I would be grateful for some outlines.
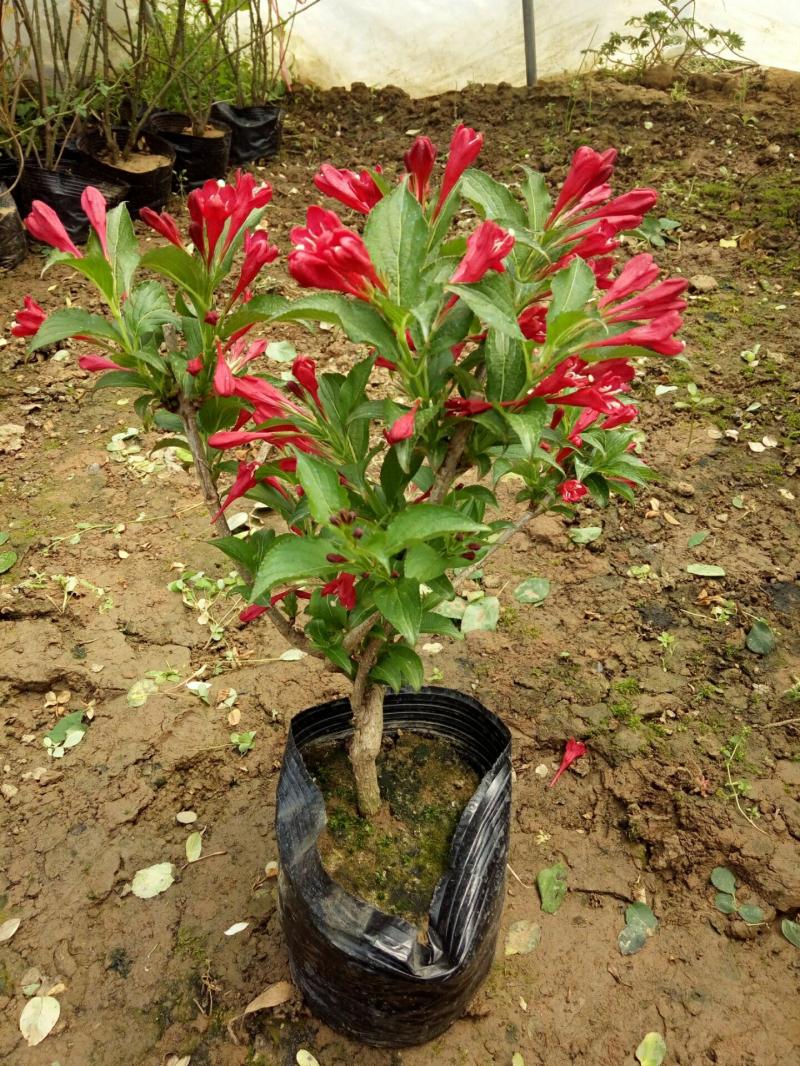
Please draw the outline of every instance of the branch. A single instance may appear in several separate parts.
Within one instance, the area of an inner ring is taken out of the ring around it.
[[[214,518],[213,525],[220,537],[226,537],[232,534],[224,514],[217,515],[222,505],[207,458],[206,451],[197,426],[196,412],[193,404],[182,392],[179,396],[179,413],[183,422],[188,445],[191,452],[204,500],[209,513]],[[267,608],[267,614],[273,624],[288,643],[321,660],[326,658],[296,626],[273,605]],[[247,584],[252,584],[253,577],[243,564],[236,563],[236,568],[243,581]]]
[[[432,504],[440,504],[447,494],[457,473],[466,445],[473,428],[471,422],[464,420],[456,428],[450,440],[445,458],[437,472],[429,499]]]
[[[507,527],[489,547],[485,555],[479,560],[458,573],[453,580],[454,587],[458,587],[474,573],[483,568],[486,561],[515,535],[537,517],[548,509],[553,497],[547,497],[534,508],[526,510],[512,526]]]

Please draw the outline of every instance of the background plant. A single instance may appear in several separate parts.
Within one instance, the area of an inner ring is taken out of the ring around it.
[[[632,33],[613,32],[600,48],[584,50],[586,55],[593,56],[599,67],[638,76],[666,61],[679,73],[686,74],[704,69],[719,70],[745,58],[741,54],[745,46],[744,39],[737,32],[705,25],[696,18],[696,0],[657,0],[659,8],[627,20],[625,24]]]
[[[381,804],[376,771],[385,687],[422,686],[424,669],[414,647],[420,634],[461,635],[447,609],[461,581],[538,513],[551,508],[567,512],[590,495],[603,507],[613,494],[628,499],[649,474],[635,450],[637,409],[628,399],[635,359],[677,355],[685,282],[662,280],[650,254],[636,255],[614,276],[619,233],[638,227],[657,195],[647,188],[612,197],[610,183],[616,153],[580,148],[554,202],[542,176],[526,169],[518,195],[474,168],[483,137],[463,126],[456,129],[438,190],[430,186],[438,149],[426,138],[418,138],[405,157],[407,173],[392,189],[377,171],[356,173],[324,166],[315,180],[319,189],[366,216],[363,236],[343,225],[335,213],[316,206],[293,232],[289,269],[299,285],[324,291],[293,300],[249,291],[260,271],[277,253],[258,224],[271,192],[245,175],[223,189],[212,181],[189,197],[189,246],[169,215],[142,215],[170,244],[139,257],[125,208],[108,213],[90,192],[84,203],[95,231],[82,257],[50,218],[30,218],[27,225],[61,249],[52,256],[95,281],[109,309],[106,319],[74,308],[56,312],[37,329],[34,348],[78,335],[100,347],[100,354],[80,358],[84,369],[104,372],[99,384],[134,387],[138,414],[184,434],[222,550],[236,562],[249,601],[243,621],[268,613],[291,644],[329,660],[351,681],[355,731],[350,750],[362,812],[372,815]],[[368,346],[347,374],[320,373],[312,359],[296,357],[289,382],[252,370],[268,342],[251,338],[256,323],[333,322],[356,345]],[[224,509],[245,494],[272,508],[288,528],[230,535]],[[522,511],[514,522],[496,517],[496,485],[504,478],[515,486]],[[479,217],[470,236],[453,235],[451,223],[466,201]],[[379,374],[385,398],[371,399],[366,387]],[[223,475],[233,479],[223,501],[217,489]],[[140,266],[163,280],[138,281]],[[171,302],[162,281],[178,288]],[[251,455],[231,463],[229,453]]]

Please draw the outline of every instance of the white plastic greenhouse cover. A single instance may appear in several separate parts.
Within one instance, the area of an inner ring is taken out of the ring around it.
[[[462,88],[470,82],[526,84],[521,0],[321,0],[295,20],[292,51],[296,78],[325,87],[363,82],[371,86],[396,85],[416,96]],[[621,30],[629,17],[657,9],[657,0],[608,0],[604,5],[594,0],[534,0],[538,73],[542,78],[580,69],[583,49],[602,44],[613,30]],[[734,30],[744,38],[747,58],[761,65],[800,70],[800,0],[697,0],[695,17],[704,24]]]

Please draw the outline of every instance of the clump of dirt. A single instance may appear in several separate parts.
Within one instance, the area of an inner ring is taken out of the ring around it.
[[[463,810],[480,782],[477,773],[463,761],[447,741],[415,734],[400,734],[386,740],[379,761],[379,781],[386,804],[377,817],[371,820],[358,815],[355,784],[344,743],[313,745],[303,757],[326,801],[328,825],[317,842],[325,869],[344,888],[378,908],[417,924],[425,920],[436,885],[447,868],[451,840]]]

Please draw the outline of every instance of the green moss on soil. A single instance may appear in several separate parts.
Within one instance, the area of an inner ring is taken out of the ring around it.
[[[347,890],[382,910],[417,924],[424,922],[436,884],[447,868],[451,841],[462,812],[480,782],[477,773],[457,755],[448,742],[407,732],[386,740],[378,762],[379,781],[385,804],[380,814],[368,821],[357,812],[355,787],[344,744],[318,745],[305,752],[304,759],[326,802],[328,825],[317,841],[325,870]]]

